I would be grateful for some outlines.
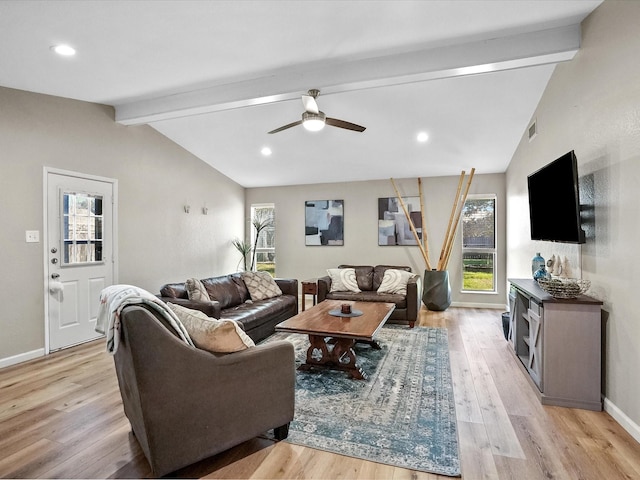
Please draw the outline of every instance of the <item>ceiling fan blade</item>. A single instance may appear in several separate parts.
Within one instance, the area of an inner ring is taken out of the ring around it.
[[[325,123],[328,125],[341,128],[359,132],[362,132],[367,128],[356,124],[341,120],[333,118],[328,118],[327,116]]]
[[[268,134],[273,134],[290,128],[301,124],[303,122],[300,120],[295,122],[294,122],[280,127],[271,131],[268,132]]]
[[[316,101],[314,97],[309,95],[302,95],[302,100],[305,110],[305,111],[317,114],[319,113],[319,109]]]

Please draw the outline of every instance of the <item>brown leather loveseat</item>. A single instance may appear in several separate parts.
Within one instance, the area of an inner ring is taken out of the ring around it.
[[[203,279],[201,281],[210,297],[210,301],[195,301],[189,299],[185,282],[167,284],[162,287],[158,296],[163,301],[181,305],[185,307],[201,311],[213,318],[235,320],[248,335],[257,343],[271,335],[275,332],[275,325],[297,314],[298,310],[298,281],[294,279],[275,279],[276,283],[282,292],[282,295],[262,300],[252,300],[240,273],[231,274]]]
[[[389,318],[388,323],[404,323],[413,328],[421,305],[421,279],[417,274],[407,282],[406,295],[395,293],[377,293],[382,281],[386,270],[391,269],[411,272],[411,267],[405,266],[379,265],[375,266],[347,265],[341,265],[337,268],[351,268],[355,269],[357,284],[361,292],[343,291],[331,291],[332,280],[330,276],[325,276],[318,279],[318,303],[326,299],[353,301],[368,301],[393,303],[397,306]]]

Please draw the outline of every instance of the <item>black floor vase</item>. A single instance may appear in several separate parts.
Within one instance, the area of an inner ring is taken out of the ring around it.
[[[423,286],[422,300],[427,309],[434,311],[444,311],[451,305],[451,291],[449,281],[448,271],[429,270],[425,270]]]

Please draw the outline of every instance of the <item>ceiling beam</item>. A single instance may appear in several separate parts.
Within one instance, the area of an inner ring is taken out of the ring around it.
[[[426,48],[366,58],[334,60],[304,64],[269,72],[264,72],[253,78],[229,79],[223,83],[197,86],[189,90],[171,93],[115,106],[117,122],[126,125],[134,125],[288,100],[299,100],[301,94],[312,88],[320,88],[324,97],[329,94],[468,75],[472,75],[560,62],[571,60],[580,48],[580,24],[435,48]]]

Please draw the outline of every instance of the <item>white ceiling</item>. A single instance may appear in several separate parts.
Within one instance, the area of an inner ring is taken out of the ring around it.
[[[570,61],[579,46],[579,23],[603,0],[581,0],[263,1],[195,1],[1,0],[0,5],[0,86],[116,106],[116,120],[128,126],[146,123],[245,187],[252,187],[427,176],[456,175],[475,166],[477,173],[504,172],[558,61]],[[320,88],[319,106],[327,115],[368,127],[363,134],[327,126],[322,132],[311,133],[298,126],[270,136],[266,132],[299,119],[304,109],[299,96],[311,88]],[[51,52],[50,46],[65,42],[78,49],[75,58],[60,58]],[[430,135],[428,143],[420,144],[414,139],[420,130]],[[274,153],[266,158],[259,151],[268,145]]]

